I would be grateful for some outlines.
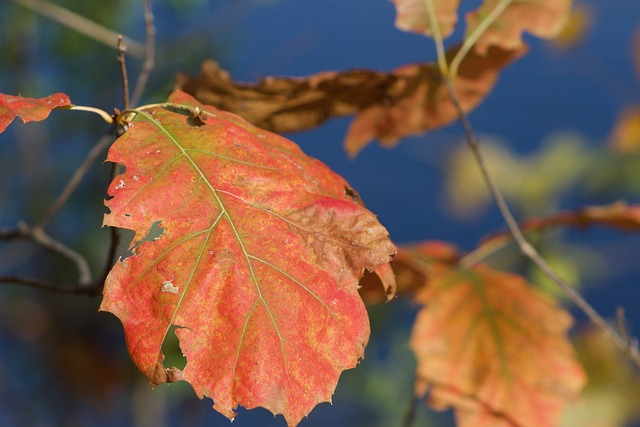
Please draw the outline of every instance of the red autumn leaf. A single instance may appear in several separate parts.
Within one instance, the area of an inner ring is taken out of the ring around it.
[[[575,359],[573,350],[566,335],[572,321],[569,314],[536,291],[520,276],[496,271],[480,264],[472,270],[456,271],[449,267],[435,266],[429,274],[427,285],[417,294],[417,300],[426,305],[417,315],[410,343],[418,362],[416,392],[420,394],[430,388],[429,404],[436,409],[454,408],[459,427],[519,426],[524,427],[556,427],[566,404],[576,397],[585,382],[584,372]]]
[[[569,20],[571,9],[572,0],[512,0],[497,18],[482,34],[473,47],[479,54],[483,55],[487,53],[490,47],[499,47],[506,50],[523,48],[524,44],[522,38],[522,33],[527,32],[542,38],[551,38],[559,34]],[[466,15],[466,36],[468,37],[500,5],[504,4],[504,0],[484,0],[480,7]]]
[[[104,224],[134,230],[134,242],[140,242],[156,222],[163,233],[159,238],[133,246],[133,255],[117,263],[107,278],[101,310],[113,312],[121,320],[132,359],[153,385],[184,379],[192,385],[198,396],[213,398],[214,408],[231,419],[237,406],[267,408],[275,414],[283,414],[289,426],[297,424],[318,403],[330,400],[341,371],[354,367],[362,357],[370,333],[365,307],[356,290],[364,269],[372,271],[389,261],[396,250],[373,214],[364,208],[348,183],[317,160],[307,157],[293,142],[253,126],[233,114],[206,107],[180,91],[171,95],[168,108],[156,107],[138,113],[130,129],[112,146],[107,160],[125,165],[127,172],[115,178],[108,189],[112,198],[105,203],[111,212],[105,216]],[[183,370],[164,366],[161,347],[171,327],[175,327],[187,364]]]
[[[24,123],[32,121],[41,121],[47,118],[53,109],[61,107],[67,107],[72,105],[67,95],[61,93],[58,93],[39,99],[0,94],[0,133],[4,131],[8,126],[16,117],[20,117]]]
[[[397,14],[395,24],[398,29],[405,31],[411,31],[432,36],[433,34],[426,10],[425,0],[392,0],[396,8]],[[460,4],[460,0],[431,0],[440,32],[443,38],[448,37],[454,30],[458,20],[458,16],[457,12]]]

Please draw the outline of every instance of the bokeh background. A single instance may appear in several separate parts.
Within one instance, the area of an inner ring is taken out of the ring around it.
[[[497,87],[470,117],[485,147],[491,167],[519,218],[621,199],[638,203],[640,192],[640,124],[619,133],[621,112],[640,101],[639,2],[635,0],[579,0],[571,32],[555,42],[526,37],[530,53],[503,71]],[[118,319],[98,311],[99,298],[63,295],[0,283],[0,426],[229,426],[229,421],[211,409],[211,400],[198,401],[188,385],[178,383],[151,389],[129,360]],[[358,68],[388,70],[407,63],[433,61],[436,53],[431,40],[394,29],[395,10],[387,0],[154,0],[156,28],[156,67],[142,101],[157,102],[168,96],[176,72],[198,74],[201,61],[213,57],[239,81],[252,81],[268,75],[305,76],[319,71]],[[324,161],[349,181],[399,244],[435,239],[453,242],[463,250],[472,250],[483,236],[503,227],[502,220],[488,198],[457,126],[405,140],[391,151],[372,144],[351,161],[340,147],[350,119],[332,120],[320,128],[290,135],[307,153]],[[122,105],[121,84],[115,47],[101,44],[22,6],[20,1],[1,0],[0,5],[0,93],[39,97],[60,91],[68,94],[74,103],[97,106],[109,111]],[[43,214],[91,148],[109,128],[97,117],[83,112],[54,112],[48,121],[24,126],[13,124],[0,138],[0,227],[13,227],[21,220],[31,224]],[[373,334],[364,360],[357,369],[343,373],[332,404],[319,405],[300,426],[400,426],[411,401],[413,358],[406,344],[417,308],[411,301],[399,299],[387,304],[369,306]],[[590,231],[570,230],[531,236],[551,263],[607,317],[623,304],[631,330],[640,333],[638,235],[598,229]],[[623,360],[589,333],[583,314],[575,312],[577,348],[592,377],[585,395],[594,414],[606,415],[607,426],[637,425],[640,414],[640,381]],[[95,275],[103,269],[110,233],[100,228],[110,167],[102,163],[104,153],[76,192],[46,230],[87,256]],[[72,282],[76,281],[74,266],[24,241],[0,241],[0,275],[17,274]],[[81,0],[55,0],[57,4],[141,43],[145,40],[141,1],[88,2]],[[511,247],[489,258],[489,263],[528,275],[535,284],[561,300],[557,291]],[[241,411],[233,425],[283,426],[285,421],[263,410]],[[419,405],[415,426],[451,425],[452,414],[436,414]],[[564,426],[589,426],[596,416],[569,410]],[[131,55],[127,58],[130,78],[135,80],[142,61]],[[478,0],[464,3],[463,10],[477,6]],[[623,138],[632,148],[619,149]],[[450,39],[461,39],[461,27]],[[176,348],[166,350],[179,359]]]

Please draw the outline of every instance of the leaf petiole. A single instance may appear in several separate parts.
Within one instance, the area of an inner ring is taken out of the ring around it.
[[[432,0],[423,0],[423,5],[425,9],[433,38],[434,38],[437,54],[438,65],[441,75],[445,76],[449,74],[449,67],[446,60],[446,56],[441,32],[439,23],[436,17],[437,17],[436,11],[434,6]]]
[[[76,105],[72,106],[66,106],[56,108],[58,109],[63,109],[83,111],[91,112],[96,114],[100,116],[106,122],[110,124],[115,123],[114,117],[105,111],[101,109],[93,107],[85,106],[81,106]]]
[[[463,44],[451,62],[449,73],[449,77],[453,79],[456,77],[458,69],[462,61],[478,40],[496,20],[512,2],[512,0],[501,0],[496,6],[478,25],[465,40]]]

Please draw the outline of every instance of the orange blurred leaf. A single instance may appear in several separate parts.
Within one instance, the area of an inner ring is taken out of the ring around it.
[[[564,405],[576,397],[585,382],[584,372],[575,359],[573,350],[566,335],[572,321],[569,314],[536,291],[519,276],[494,270],[480,264],[472,270],[458,271],[445,267],[431,273],[426,287],[417,294],[417,300],[425,305],[416,318],[410,344],[418,360],[416,392],[420,394],[429,389],[429,404],[436,409],[454,408],[459,427],[517,426],[526,427],[552,427],[558,424]]]
[[[431,28],[425,6],[425,0],[392,0],[396,8],[397,14],[395,24],[398,29],[405,31],[409,31],[433,36],[433,31]],[[460,0],[429,0],[433,2],[433,6],[440,31],[443,38],[448,37],[454,30],[458,20],[458,11]]]
[[[67,95],[61,93],[57,93],[46,97],[37,99],[33,98],[25,98],[25,97],[0,94],[0,133],[4,131],[8,126],[16,117],[20,117],[24,123],[32,121],[40,121],[45,120],[53,109],[72,105]]]
[[[362,204],[347,182],[319,161],[306,156],[293,142],[255,127],[235,115],[206,107],[182,92],[174,92],[167,103],[138,112],[130,128],[111,148],[107,160],[124,165],[127,170],[111,182],[104,224],[134,230],[133,255],[116,263],[107,278],[101,310],[114,313],[122,322],[131,358],[153,385],[180,380],[188,380],[199,397],[212,397],[215,409],[231,419],[238,404],[246,408],[263,407],[284,417],[289,425],[295,425],[320,402],[329,401],[342,371],[354,367],[362,357],[370,333],[367,313],[356,288],[364,270],[375,271],[396,253],[385,229]],[[187,364],[183,370],[165,366],[161,347],[174,326]],[[143,242],[155,223],[162,233],[158,238]]]
[[[518,49],[524,46],[522,35],[525,31],[542,38],[551,38],[559,34],[569,20],[572,0],[484,0],[480,7],[465,16],[467,26],[466,33],[467,37],[498,7],[508,2],[508,5],[497,18],[482,34],[474,46],[474,50],[483,55],[493,46],[508,50]]]

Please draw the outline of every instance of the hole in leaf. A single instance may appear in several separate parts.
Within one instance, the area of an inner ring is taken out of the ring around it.
[[[165,357],[163,364],[167,368],[174,367],[182,370],[186,367],[187,360],[182,353],[179,344],[179,340],[176,334],[176,330],[182,327],[174,325],[171,325],[162,345],[161,350]]]
[[[146,242],[150,242],[155,240],[164,234],[164,229],[160,225],[162,221],[157,221],[153,223],[153,224],[147,234],[144,238],[134,243],[130,249],[125,252],[122,257],[123,259],[127,258],[135,253],[135,249],[142,244]]]

